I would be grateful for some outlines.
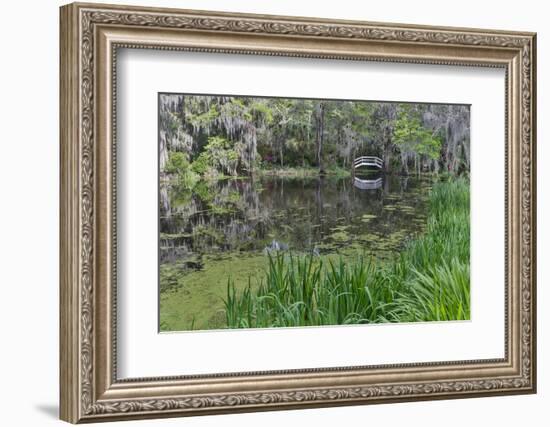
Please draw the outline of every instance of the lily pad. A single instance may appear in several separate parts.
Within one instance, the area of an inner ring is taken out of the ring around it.
[[[329,236],[335,241],[341,242],[345,242],[349,240],[350,239],[350,235],[347,232],[343,231],[338,231],[334,233]]]

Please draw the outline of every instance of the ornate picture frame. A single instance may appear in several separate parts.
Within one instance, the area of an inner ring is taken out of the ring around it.
[[[77,3],[61,7],[60,118],[61,157],[60,246],[60,418],[71,423],[268,410],[530,393],[536,392],[536,115],[536,35],[531,33],[360,22]],[[407,63],[504,68],[506,76],[505,160],[505,329],[504,358],[498,359],[295,370],[195,376],[117,379],[116,289],[117,246],[116,233],[116,61],[119,48],[165,50]]]

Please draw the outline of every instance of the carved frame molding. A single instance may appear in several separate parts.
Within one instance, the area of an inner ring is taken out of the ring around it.
[[[536,185],[535,180],[535,34],[343,21],[87,4],[73,4],[61,7],[61,121],[61,281],[61,419],[74,422],[245,411],[461,397],[508,393],[533,393],[536,387],[535,286]],[[374,367],[352,367],[173,378],[150,378],[122,381],[116,379],[116,258],[116,200],[114,139],[116,134],[116,50],[121,47],[253,54],[458,65],[505,67],[507,75],[506,222],[506,358],[499,360],[433,363]]]

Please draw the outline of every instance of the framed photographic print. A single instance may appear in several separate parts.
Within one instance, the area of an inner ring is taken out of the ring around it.
[[[535,124],[536,40],[534,33],[435,27],[76,3],[61,7],[61,302],[61,419],[82,422],[526,393],[536,392]]]

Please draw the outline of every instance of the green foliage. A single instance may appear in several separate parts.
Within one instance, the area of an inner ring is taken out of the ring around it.
[[[208,137],[208,143],[202,152],[192,164],[191,169],[198,174],[203,175],[212,170],[220,171],[224,174],[233,176],[237,175],[237,168],[239,161],[239,157],[230,141],[225,138],[217,136]]]
[[[469,183],[462,178],[455,181],[435,183],[430,200],[430,215],[425,235],[411,242],[396,259],[386,264],[374,264],[371,260],[360,257],[354,262],[345,263],[341,258],[338,262],[326,261],[323,257],[303,256],[279,253],[269,257],[269,267],[255,290],[251,285],[239,294],[229,278],[225,303],[226,320],[229,328],[327,325],[353,323],[404,322],[470,319],[469,240]]]
[[[208,137],[208,144],[205,148],[205,150],[208,154],[211,165],[217,169],[229,175],[237,175],[237,169],[239,158],[230,141],[225,138],[217,136]]]
[[[185,153],[179,152],[169,152],[168,159],[163,170],[167,173],[178,173],[187,169],[189,165],[188,157]]]
[[[188,114],[187,119],[193,126],[200,129],[202,128],[206,128],[210,127],[212,122],[218,118],[220,114],[217,105],[212,104],[207,111],[201,113],[195,114]]]
[[[200,177],[191,168],[186,154],[181,152],[170,152],[164,170],[167,174],[174,174],[177,176],[180,186],[184,189],[189,190],[193,189]]]
[[[409,106],[405,105],[400,108],[397,119],[395,123],[393,135],[395,144],[403,151],[410,152],[433,159],[439,159],[442,142],[440,136],[425,128],[422,124],[419,114]]]
[[[470,272],[469,263],[461,262],[457,258],[453,258],[449,261],[443,261],[436,265],[428,267],[426,271],[412,270],[412,279],[407,290],[400,293],[392,304],[394,308],[389,317],[399,321],[433,321],[466,320],[470,318]]]
[[[195,173],[212,178],[223,176],[247,175],[275,165],[285,168],[331,166],[349,169],[353,159],[359,155],[376,155],[383,158],[390,172],[396,170],[406,174],[414,163],[418,173],[424,167],[432,171],[447,170],[456,175],[467,173],[469,166],[469,109],[463,106],[329,100],[222,96],[166,95],[166,104],[161,104],[160,122],[161,130],[166,133],[167,151],[184,151],[193,162],[192,169]]]
[[[210,155],[207,151],[203,151],[192,164],[191,167],[194,172],[200,175],[204,175],[207,171],[211,165],[211,162]]]
[[[267,125],[273,123],[273,111],[270,107],[267,102],[261,102],[253,100],[250,105],[250,109],[251,113],[255,115],[258,118],[264,120]]]
[[[430,199],[430,212],[426,233],[422,238],[412,241],[400,258],[396,271],[406,285],[400,292],[393,305],[390,315],[397,321],[461,320],[470,319],[470,275],[470,223],[469,208],[470,204],[469,181],[460,178],[438,183],[433,188]]]
[[[385,278],[376,272],[373,263],[361,259],[350,267],[341,260],[336,263],[330,261],[325,266],[325,261],[309,256],[302,257],[289,255],[278,254],[269,257],[269,266],[266,276],[254,294],[250,286],[238,295],[230,279],[227,288],[227,298],[225,302],[227,324],[233,328],[300,326],[369,323],[383,321],[384,307],[392,300],[391,289],[386,285]]]

